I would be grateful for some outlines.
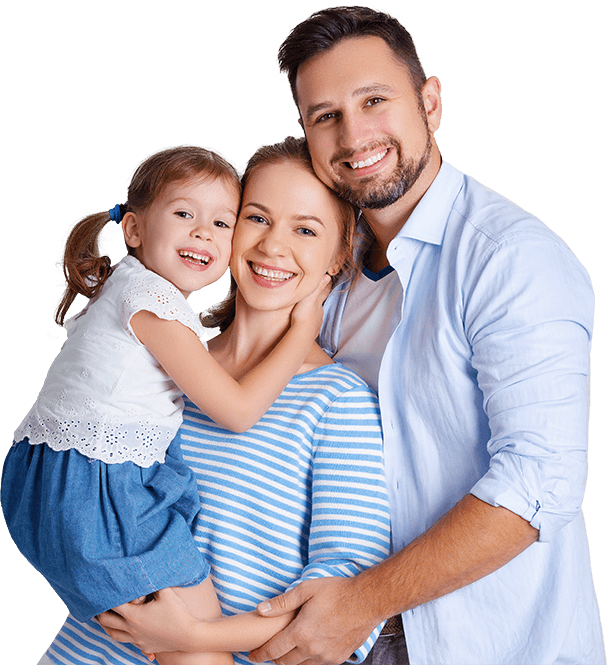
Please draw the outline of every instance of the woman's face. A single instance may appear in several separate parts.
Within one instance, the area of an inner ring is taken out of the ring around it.
[[[266,310],[289,309],[316,289],[325,273],[337,274],[341,267],[341,230],[339,206],[332,193],[305,167],[295,162],[281,162],[258,167],[244,189],[242,204],[233,240],[232,257],[230,267],[241,296],[250,307]]]

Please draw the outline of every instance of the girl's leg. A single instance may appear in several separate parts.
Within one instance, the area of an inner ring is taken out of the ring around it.
[[[184,588],[174,588],[187,606],[192,615],[201,620],[212,620],[222,617],[221,610],[211,579],[207,578],[204,582],[197,586]],[[233,658],[229,652],[218,653],[196,653],[174,652],[172,653],[164,653],[155,655],[160,665],[234,665]]]

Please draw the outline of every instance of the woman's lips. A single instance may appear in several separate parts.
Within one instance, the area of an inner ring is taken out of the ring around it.
[[[281,269],[277,267],[269,266],[251,261],[249,261],[248,264],[255,279],[259,282],[269,283],[276,286],[285,283],[294,277],[295,273]]]

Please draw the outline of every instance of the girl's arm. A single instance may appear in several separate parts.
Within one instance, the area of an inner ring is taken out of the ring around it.
[[[238,382],[234,379],[214,360],[193,331],[179,322],[165,320],[146,310],[139,311],[131,317],[131,326],[136,336],[151,352],[180,389],[206,414],[221,426],[235,432],[244,432],[260,419],[274,402],[303,363],[310,350],[322,324],[322,305],[329,280],[327,276],[314,293],[296,305],[290,328],[267,358]]]
[[[193,653],[229,651],[249,651],[260,646],[288,625],[295,613],[275,618],[264,618],[255,611],[208,621],[197,620],[188,610],[184,602],[173,589],[167,588],[156,593],[156,600],[144,605],[125,604],[102,614],[98,618],[100,624],[111,638],[119,642],[130,642],[147,654],[181,651]]]

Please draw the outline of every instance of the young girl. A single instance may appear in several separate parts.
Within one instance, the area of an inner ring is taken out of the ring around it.
[[[23,554],[47,579],[77,619],[86,620],[106,610],[173,586],[194,614],[204,619],[221,615],[208,573],[209,567],[194,543],[191,528],[200,505],[196,482],[176,447],[168,447],[182,421],[183,392],[220,426],[244,432],[263,415],[301,365],[317,335],[322,316],[321,287],[297,307],[287,334],[261,364],[237,382],[213,359],[201,341],[202,325],[185,300],[190,293],[218,279],[227,270],[241,187],[235,170],[219,156],[197,147],[184,147],[160,152],[144,162],[133,175],[126,204],[82,220],[68,238],[64,260],[67,288],[56,317],[60,325],[78,292],[92,298],[86,308],[66,325],[69,337],[50,369],[38,399],[15,433],[15,442],[5,461],[2,484],[2,505],[10,533]],[[121,223],[129,254],[113,269],[107,257],[98,257],[98,235],[110,219]],[[229,654],[217,654],[202,662],[232,662]],[[160,662],[181,663],[175,657]]]

